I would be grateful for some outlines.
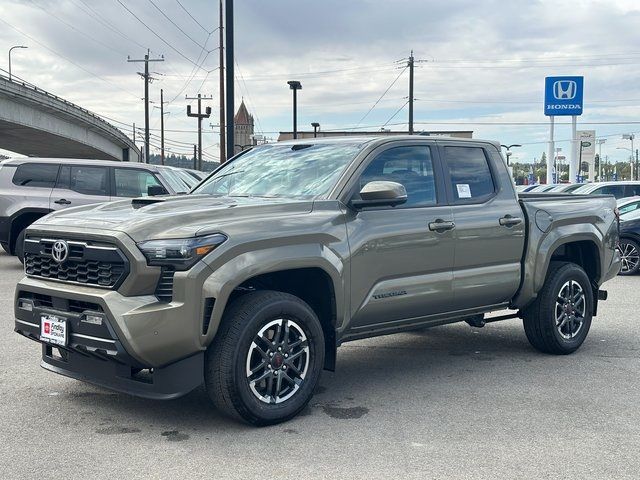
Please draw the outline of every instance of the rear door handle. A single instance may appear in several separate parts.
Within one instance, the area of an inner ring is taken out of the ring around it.
[[[456,224],[452,221],[445,221],[442,219],[438,219],[433,222],[430,222],[428,225],[429,230],[434,231],[439,233],[442,232],[454,229]]]
[[[523,222],[522,218],[516,217],[514,217],[510,215],[507,215],[499,219],[499,224],[502,226],[511,227],[519,224]]]
[[[65,199],[60,199],[53,202],[60,205],[70,205],[71,203],[72,202]]]

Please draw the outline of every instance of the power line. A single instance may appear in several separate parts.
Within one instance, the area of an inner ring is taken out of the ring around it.
[[[120,0],[116,0],[120,5],[140,23],[155,36],[159,39],[172,50],[190,63],[194,65],[198,68],[207,71],[207,70],[203,68],[172,45],[168,42],[161,36],[157,33],[143,21],[132,11]]]
[[[125,39],[133,43],[139,47],[143,49],[148,49],[148,47],[141,44],[137,41],[123,32],[115,26],[110,22],[102,17],[101,14],[83,0],[76,0],[72,0],[79,6],[82,11],[100,23],[108,29],[116,33]],[[84,7],[77,3],[79,1],[84,5]],[[89,11],[85,10],[86,7]]]
[[[205,47],[199,43],[194,39],[177,24],[168,16],[167,16],[163,10],[159,8],[157,4],[152,0],[148,0],[153,6],[158,11],[173,25],[188,38],[196,45],[201,48],[205,49]]]
[[[407,70],[408,66],[405,66],[401,71],[400,73],[392,82],[373,105],[358,122],[357,125],[360,125],[364,120],[378,104],[395,84],[406,70]]]
[[[348,72],[359,73],[375,72],[380,71],[390,71],[395,70],[397,66],[390,64],[382,64],[377,66],[373,66],[369,68],[358,67],[330,70],[306,72],[292,73],[264,74],[260,74],[245,77],[250,81],[253,81],[261,79],[265,80],[274,79],[279,79],[293,77],[303,77],[316,76],[331,75],[337,73],[344,73]]]
[[[389,119],[381,126],[384,127],[399,114],[409,102],[409,100],[407,100]]]
[[[189,11],[185,8],[179,0],[176,0],[176,1],[180,7],[184,10],[191,19],[207,33],[211,34],[217,30],[219,29],[217,28],[211,31],[207,30]]]
[[[85,37],[106,48],[114,52],[119,55],[124,55],[124,53],[114,48],[110,45],[101,41],[93,36],[88,34],[61,18],[50,10],[45,9],[45,8],[38,4],[34,0],[30,0],[30,3],[36,7],[65,25],[69,28]]]

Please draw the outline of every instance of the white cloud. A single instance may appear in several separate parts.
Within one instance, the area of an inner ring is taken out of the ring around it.
[[[304,85],[300,95],[300,127],[318,120],[325,129],[355,125],[399,73],[397,60],[408,55],[411,48],[422,61],[416,71],[416,121],[458,122],[461,129],[473,129],[476,135],[505,142],[530,144],[518,154],[523,158],[540,157],[548,131],[542,111],[542,88],[545,75],[582,74],[585,78],[585,121],[637,121],[640,102],[640,54],[639,3],[631,0],[607,1],[489,1],[453,0],[446,2],[411,0],[380,1],[366,0],[316,2],[245,0],[236,3],[237,102],[243,96],[265,132],[290,129],[290,92],[285,82],[295,74]],[[147,45],[155,55],[164,54],[166,62],[152,65],[152,70],[164,73],[151,86],[153,100],[159,101],[159,89],[164,88],[166,100],[178,96],[169,107],[166,129],[194,131],[196,121],[186,117],[184,94],[193,95],[202,83],[202,93],[214,95],[212,123],[217,123],[218,74],[199,71],[180,93],[194,66],[149,31],[115,0],[30,0],[22,2],[6,0],[0,6],[0,18],[34,38],[30,39],[0,23],[0,45],[27,44],[30,49],[14,55],[14,72],[30,82],[108,117],[143,127],[142,81],[135,73],[142,65],[126,63],[126,55],[141,58]],[[146,1],[122,0],[135,14],[179,52],[194,61],[202,51]],[[379,127],[407,100],[406,72],[362,124]],[[217,32],[209,36],[172,0],[154,0],[156,4],[197,42],[216,47]],[[217,25],[217,2],[181,1],[204,27],[213,30]],[[189,152],[196,133],[166,132],[176,151]],[[639,125],[589,125],[603,135],[640,130]],[[203,137],[210,152],[215,152],[216,135],[210,128]],[[203,65],[206,70],[217,67],[217,51],[211,51]],[[484,125],[488,122],[539,122],[543,125]],[[159,112],[153,110],[151,125],[157,129]],[[566,126],[558,127],[557,137],[567,137]],[[452,129],[455,125],[433,125],[429,129]],[[624,156],[610,141],[612,156]],[[406,109],[393,120],[406,121]],[[52,50],[74,62],[77,66],[54,54]]]

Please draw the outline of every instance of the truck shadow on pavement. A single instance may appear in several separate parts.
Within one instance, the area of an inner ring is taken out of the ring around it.
[[[370,339],[346,344],[339,349],[337,369],[336,373],[324,372],[309,406],[294,420],[272,428],[280,428],[285,433],[298,433],[293,427],[328,417],[336,421],[358,421],[374,414],[373,409],[397,409],[396,398],[419,398],[426,403],[448,401],[437,396],[445,395],[443,384],[456,382],[456,389],[469,378],[470,383],[479,378],[489,378],[488,384],[476,384],[477,388],[497,388],[493,382],[509,382],[508,376],[502,377],[505,371],[517,369],[520,375],[528,371],[531,363],[557,361],[558,357],[539,354],[531,349],[518,320],[477,330],[461,324]],[[71,402],[75,410],[99,420],[96,433],[107,435],[135,433],[148,430],[158,431],[167,441],[184,441],[195,435],[204,437],[224,432],[240,432],[254,429],[221,415],[210,403],[204,387],[200,387],[184,397],[169,401],[154,401],[112,392],[77,382],[61,398]]]

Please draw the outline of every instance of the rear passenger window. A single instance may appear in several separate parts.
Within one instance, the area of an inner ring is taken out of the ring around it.
[[[75,165],[67,165],[62,167],[57,187],[64,188],[86,195],[101,196],[109,196],[108,168],[104,167]]]
[[[53,188],[58,174],[59,164],[54,164],[30,163],[26,163],[18,166],[12,180],[15,185],[32,187]]]
[[[620,185],[610,185],[608,186],[601,187],[592,192],[595,194],[601,194],[614,195],[616,199],[623,198],[624,196],[624,186]]]
[[[495,192],[495,188],[487,158],[482,148],[474,147],[452,147],[444,147],[445,160],[449,170],[451,183],[454,199],[456,203],[472,203],[486,199]]]
[[[636,196],[640,195],[640,185],[627,185],[626,190],[625,197],[629,197]]]
[[[395,208],[403,208],[436,205],[436,194],[432,161],[430,148],[426,146],[406,146],[392,148],[381,153],[370,163],[360,177],[359,190],[371,181],[391,181],[402,184],[405,188],[407,193],[407,201]]]
[[[148,186],[161,186],[158,180],[149,172],[143,170],[119,168],[115,168],[115,195],[118,197],[139,197],[148,195]]]

